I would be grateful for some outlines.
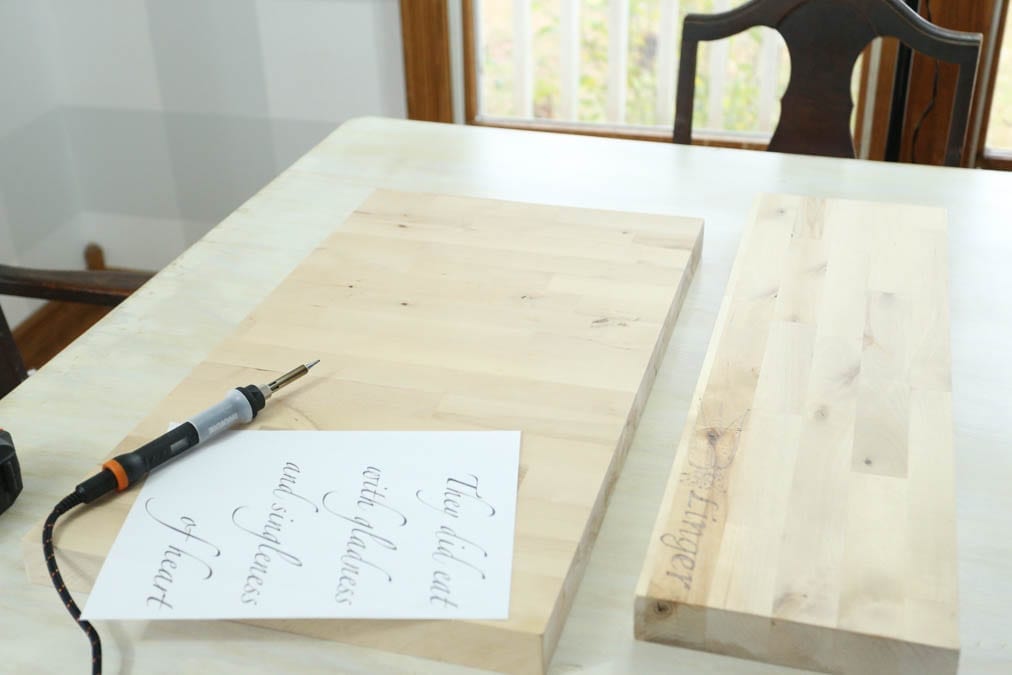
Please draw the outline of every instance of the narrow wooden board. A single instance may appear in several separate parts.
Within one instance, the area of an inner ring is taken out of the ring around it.
[[[539,673],[549,662],[602,518],[607,499],[633,435],[674,322],[699,257],[703,223],[695,219],[544,206],[478,199],[377,191],[253,311],[112,454],[130,449],[162,432],[169,421],[182,419],[214,402],[231,386],[266,380],[296,363],[321,358],[312,374],[274,399],[253,426],[293,429],[518,429],[523,432],[510,617],[508,621],[261,621],[261,626],[506,672]],[[57,545],[72,587],[89,588],[136,494],[136,489],[69,517],[57,530]],[[26,536],[25,554],[32,578],[48,584],[36,533]]]
[[[951,406],[946,214],[938,208],[780,196],[762,196],[741,243],[653,533],[636,593],[635,626],[637,638],[830,673],[954,673],[958,664],[957,581]]]

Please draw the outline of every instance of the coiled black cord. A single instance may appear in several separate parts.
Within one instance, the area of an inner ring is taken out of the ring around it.
[[[76,493],[71,493],[57,504],[44,523],[42,534],[43,549],[48,570],[55,589],[71,615],[87,636],[91,644],[92,660],[92,675],[101,675],[102,667],[101,642],[97,631],[89,621],[79,619],[81,612],[65,585],[56,560],[53,543],[53,529],[58,518],[79,504],[83,503],[82,497]]]

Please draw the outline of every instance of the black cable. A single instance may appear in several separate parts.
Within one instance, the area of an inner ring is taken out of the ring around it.
[[[43,549],[47,567],[56,591],[71,615],[87,636],[91,644],[92,660],[92,675],[101,675],[102,667],[101,642],[98,633],[89,621],[79,619],[81,612],[65,585],[56,560],[53,543],[53,529],[58,518],[79,504],[83,503],[83,498],[75,492],[62,499],[55,507],[44,523],[42,534]]]
[[[240,387],[230,393],[224,400],[133,451],[121,454],[105,462],[101,471],[77,485],[74,491],[59,502],[45,521],[42,533],[43,552],[53,585],[68,611],[87,636],[91,644],[93,675],[102,675],[101,638],[91,623],[80,618],[81,612],[65,585],[54,552],[53,531],[58,518],[80,504],[89,504],[114,491],[122,491],[148,474],[151,470],[234,425],[241,419],[248,422],[264,407],[267,399],[275,392],[306,374],[319,360],[298,366],[265,385]]]
[[[939,61],[935,58],[931,98],[928,103],[921,113],[914,127],[911,138],[910,159],[912,163],[916,163],[916,150],[917,142],[922,125],[928,115],[933,109],[937,100],[939,80]],[[930,0],[925,1],[925,17],[927,21],[932,22],[932,17],[930,5]]]

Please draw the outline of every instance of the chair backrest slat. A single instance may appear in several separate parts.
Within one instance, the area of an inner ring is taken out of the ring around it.
[[[791,56],[791,78],[782,100],[781,117],[768,148],[774,151],[842,157],[855,157],[850,121],[853,105],[849,90],[854,63],[868,44],[877,37],[893,37],[927,56],[960,66],[946,143],[945,164],[958,166],[962,158],[982,36],[940,28],[920,17],[901,0],[753,0],[733,10],[713,15],[689,14],[684,21],[677,91],[674,142],[689,143],[691,139],[696,57],[699,42],[724,39],[755,26],[767,26],[781,33]]]

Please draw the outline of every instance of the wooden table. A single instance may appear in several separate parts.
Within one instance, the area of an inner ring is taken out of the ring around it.
[[[0,669],[12,672],[81,672],[87,664],[87,642],[50,588],[28,584],[22,566],[21,536],[152,409],[337,223],[377,187],[609,209],[700,216],[707,222],[703,255],[552,664],[552,672],[775,673],[778,667],[634,641],[632,634],[633,593],[654,518],[742,228],[758,192],[778,192],[941,205],[949,209],[955,440],[963,655],[960,673],[1012,673],[1012,489],[1012,458],[1004,429],[1012,372],[1009,348],[1012,317],[1012,217],[1008,213],[1012,175],[994,172],[901,165],[362,118],[346,124],[238,210],[0,404],[0,424],[14,433],[27,487],[12,510],[0,517]],[[102,624],[107,672],[242,672],[465,673],[473,670],[224,622],[198,624],[164,622]]]

